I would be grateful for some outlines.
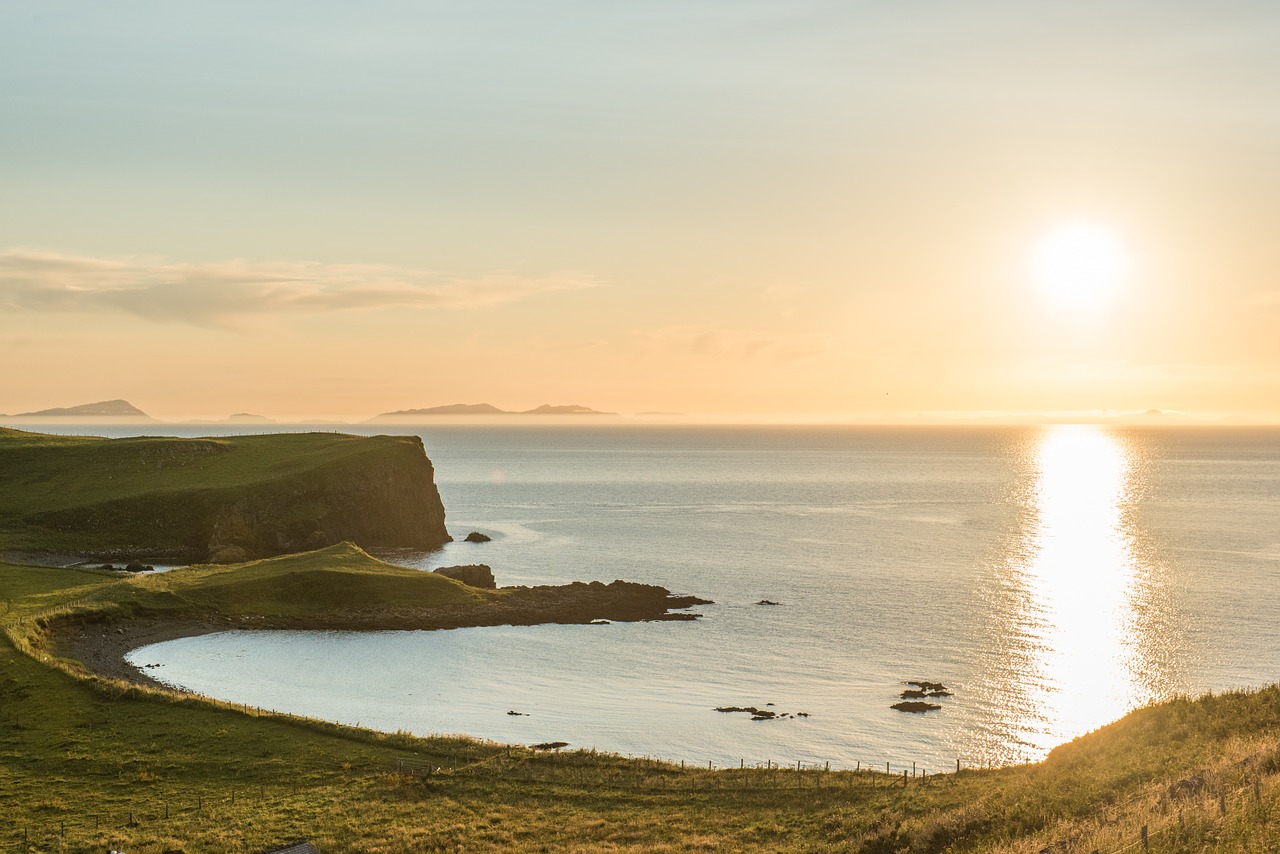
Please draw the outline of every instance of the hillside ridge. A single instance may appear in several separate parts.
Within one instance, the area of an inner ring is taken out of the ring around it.
[[[0,551],[72,553],[109,561],[129,559],[232,562],[318,548],[349,540],[363,547],[435,548],[450,540],[432,465],[418,436],[355,436],[331,433],[303,433],[201,438],[139,437],[117,439],[55,436],[0,428],[0,468],[7,474],[0,484]]]

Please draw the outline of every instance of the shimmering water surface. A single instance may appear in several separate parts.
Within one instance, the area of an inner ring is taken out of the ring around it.
[[[1280,679],[1280,627],[1273,600],[1280,587],[1280,432],[1273,429],[937,428],[731,428],[438,426],[411,430],[424,436],[455,538],[475,529],[494,536],[490,544],[455,543],[434,554],[390,553],[388,558],[423,568],[484,561],[503,585],[625,578],[716,600],[697,622],[523,627],[380,633],[232,632],[159,644],[134,651],[131,659],[176,685],[239,702],[390,730],[463,733],[511,742],[568,741],[574,746],[722,765],[772,760],[918,764],[933,769],[1031,759],[1140,705],[1176,694],[1266,684]],[[953,693],[938,711],[916,716],[889,709],[909,679],[941,680]],[[810,716],[758,723],[713,707],[766,704]]]

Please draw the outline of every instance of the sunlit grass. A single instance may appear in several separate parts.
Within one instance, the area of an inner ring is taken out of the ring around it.
[[[555,754],[468,740],[374,733],[70,675],[4,644],[0,645],[0,797],[7,823],[0,822],[0,848],[37,850],[250,851],[307,837],[324,852],[465,850],[630,851],[1037,851],[1067,840],[1078,850],[1115,850],[1138,842],[1141,827],[1148,826],[1153,851],[1197,851],[1216,842],[1222,850],[1272,850],[1279,844],[1280,690],[1237,692],[1146,708],[1055,751],[1041,764],[911,779],[877,773],[746,769],[706,770],[586,752]],[[33,614],[120,582],[102,575],[0,566],[0,582],[15,614]],[[7,629],[12,640],[41,657],[43,642],[38,622],[26,619]],[[396,759],[410,755],[437,771],[426,778],[396,774]],[[1169,786],[1200,773],[1205,783],[1189,797],[1169,800]]]

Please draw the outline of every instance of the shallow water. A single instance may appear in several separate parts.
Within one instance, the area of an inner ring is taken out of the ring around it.
[[[827,428],[477,427],[423,429],[455,538],[477,529],[495,537],[490,544],[453,543],[436,554],[388,553],[388,558],[425,568],[458,563],[488,562],[502,585],[624,578],[714,599],[699,622],[488,628],[435,632],[338,633],[234,632],[157,644],[131,654],[173,684],[243,703],[391,730],[465,733],[509,742],[568,741],[574,746],[721,765],[771,761],[911,765],[932,769],[1029,760],[1146,702],[1178,694],[1270,683],[1280,674],[1280,636],[1270,599],[1280,587],[1280,432],[1272,429],[932,428],[904,429]],[[889,709],[909,678],[942,681],[954,692],[935,712],[914,716]],[[810,717],[758,722],[713,707],[768,704],[777,712],[807,712]]]

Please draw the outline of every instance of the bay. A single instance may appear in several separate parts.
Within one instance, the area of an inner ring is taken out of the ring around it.
[[[1142,704],[1176,695],[1268,684],[1280,673],[1280,637],[1271,600],[1280,585],[1280,431],[1268,428],[936,427],[904,428],[831,427],[441,426],[405,428],[424,437],[455,538],[477,529],[495,537],[489,544],[454,543],[435,553],[386,552],[384,558],[423,568],[483,561],[504,585],[624,578],[716,600],[697,622],[484,628],[437,632],[332,633],[232,632],[167,642],[135,651],[132,659],[173,684],[229,700],[387,730],[465,734],[509,742],[568,741],[572,746],[721,766],[770,762],[947,767],[1027,761]],[[892,710],[908,680],[942,681],[953,697],[925,698],[942,708],[919,716]],[[718,706],[754,706],[797,716],[763,722],[712,710]]]

